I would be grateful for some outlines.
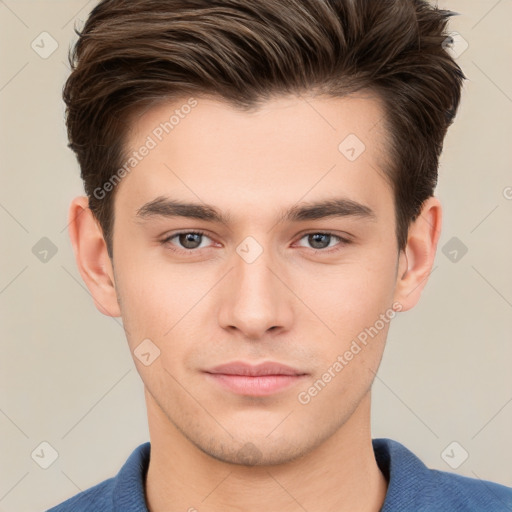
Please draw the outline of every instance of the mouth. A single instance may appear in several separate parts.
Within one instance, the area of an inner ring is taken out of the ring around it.
[[[222,388],[241,395],[258,396],[268,396],[284,390],[296,384],[304,379],[308,374],[302,371],[280,363],[274,362],[267,362],[256,365],[252,365],[244,362],[233,362],[212,368],[204,372],[208,379],[214,382]]]

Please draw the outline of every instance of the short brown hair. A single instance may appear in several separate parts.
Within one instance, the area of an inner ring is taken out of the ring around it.
[[[75,29],[80,38],[69,55],[72,70],[63,91],[70,148],[76,153],[90,206],[101,227],[111,256],[115,188],[105,197],[98,198],[94,192],[111,178],[126,159],[126,139],[132,115],[156,101],[176,99],[187,94],[213,96],[241,109],[255,108],[271,96],[314,92],[333,97],[340,97],[359,90],[376,92],[384,106],[389,134],[389,164],[384,171],[394,193],[398,249],[405,249],[409,224],[416,219],[425,200],[433,195],[437,182],[438,162],[447,128],[453,120],[459,104],[464,74],[445,48],[447,21],[455,13],[434,7],[424,0],[103,0],[91,12],[81,32]]]

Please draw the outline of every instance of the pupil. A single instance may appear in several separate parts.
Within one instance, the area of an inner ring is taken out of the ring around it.
[[[198,240],[201,235],[199,234],[189,233],[185,233],[187,234],[181,234],[180,237],[180,243],[185,247],[191,249],[198,247],[200,245],[200,241]]]
[[[187,233],[180,235],[180,243],[185,247],[190,249],[198,247],[200,244],[199,238],[202,236],[199,234]],[[330,235],[320,233],[316,233],[309,236],[311,245],[316,249],[328,247],[330,239]]]
[[[310,242],[312,246],[313,247],[317,249],[320,248],[323,248],[329,245],[329,241],[330,235],[326,234],[319,233],[316,233],[311,235],[310,236]],[[325,245],[325,242],[327,238],[327,245]],[[323,243],[322,241],[323,238]]]

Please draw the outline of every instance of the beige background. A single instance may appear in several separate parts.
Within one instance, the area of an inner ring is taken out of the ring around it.
[[[133,449],[148,438],[142,386],[127,348],[121,323],[98,313],[76,270],[66,229],[68,201],[82,192],[77,163],[66,145],[61,89],[68,73],[67,56],[69,44],[75,40],[73,25],[84,20],[95,1],[0,1],[0,155],[1,177],[0,197],[1,253],[0,292],[1,323],[0,395],[0,512],[44,510],[116,473]],[[430,467],[452,471],[441,455],[450,442],[457,441],[451,460],[460,459],[463,448],[470,456],[455,472],[512,486],[512,373],[512,199],[512,127],[511,0],[446,0],[439,5],[461,13],[450,24],[470,46],[457,58],[468,77],[459,115],[446,140],[437,193],[444,206],[444,226],[434,269],[418,307],[395,318],[388,339],[388,348],[374,386],[373,437],[393,437],[415,452]],[[47,469],[42,469],[30,455],[45,440],[58,452],[58,459]],[[59,45],[49,58],[42,58],[30,45],[45,30]],[[42,263],[31,250],[45,236],[57,247],[57,253]],[[441,251],[454,236],[469,250],[455,263]]]

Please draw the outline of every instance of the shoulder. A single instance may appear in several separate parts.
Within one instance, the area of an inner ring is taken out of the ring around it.
[[[436,490],[440,501],[455,507],[453,510],[471,510],[504,511],[508,510],[512,511],[512,488],[493,482],[476,478],[472,478],[442,471],[429,469],[430,477],[431,482],[429,486],[432,491]]]
[[[114,484],[114,478],[110,478],[68,499],[62,503],[48,510],[47,512],[78,512],[95,510],[99,510],[107,512],[113,510],[112,496],[112,492]]]
[[[382,512],[392,512],[414,510],[418,512],[455,511],[484,511],[494,512],[512,510],[512,488],[485,480],[467,477],[426,467],[420,459],[404,446],[397,442],[389,439],[373,439],[373,445],[378,465],[388,480],[388,490]]]
[[[132,453],[121,468],[117,475],[79,493],[45,512],[90,512],[94,511],[109,512],[116,510],[123,510],[123,512],[135,512],[147,511],[145,500],[144,482],[149,463],[150,451],[150,443],[148,442],[137,447]]]

